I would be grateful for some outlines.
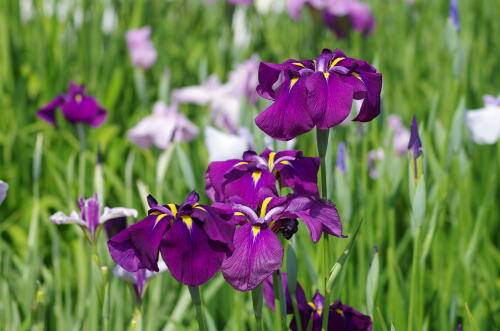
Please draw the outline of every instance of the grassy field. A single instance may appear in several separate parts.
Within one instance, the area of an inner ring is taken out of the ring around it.
[[[459,0],[462,27],[458,33],[449,25],[447,0],[432,1],[418,0],[412,6],[401,0],[370,0],[378,24],[373,34],[366,38],[356,34],[339,41],[311,11],[305,10],[300,21],[291,20],[286,12],[261,14],[250,4],[245,10],[251,40],[247,47],[237,48],[233,45],[232,17],[236,7],[221,1],[214,4],[201,0],[69,1],[66,15],[59,7],[61,1],[34,0],[32,17],[28,19],[16,0],[0,1],[0,179],[10,184],[7,197],[0,209],[0,330],[125,330],[197,330],[197,323],[188,290],[165,273],[151,279],[139,314],[126,282],[111,276],[114,264],[108,254],[104,234],[99,239],[100,265],[108,267],[109,283],[102,299],[95,289],[103,284],[101,273],[92,261],[93,251],[81,230],[74,226],[55,226],[48,219],[55,211],[71,212],[81,194],[88,198],[97,190],[103,190],[106,205],[136,208],[142,218],[145,214],[145,196],[152,192],[159,201],[180,203],[191,189],[196,189],[206,203],[204,174],[209,162],[202,129],[211,123],[208,106],[182,105],[180,111],[201,128],[201,133],[193,142],[177,144],[164,174],[157,162],[165,156],[157,149],[139,149],[128,140],[126,132],[150,111],[154,102],[169,95],[163,79],[165,68],[170,71],[170,89],[200,84],[213,72],[223,81],[236,64],[256,54],[264,61],[281,62],[289,58],[312,59],[324,48],[341,48],[347,55],[371,62],[383,73],[382,115],[369,123],[332,128],[327,159],[330,198],[338,205],[346,233],[351,236],[357,223],[364,221],[353,249],[334,286],[332,297],[373,316],[374,330],[455,330],[460,323],[464,330],[497,330],[500,326],[499,250],[500,144],[481,146],[470,141],[463,115],[467,109],[482,108],[482,94],[500,94],[500,19],[500,1]],[[81,153],[76,128],[62,120],[58,131],[36,117],[36,110],[64,90],[71,79],[83,84],[110,113],[106,123],[97,129],[86,127],[86,149]],[[255,324],[250,293],[235,291],[219,274],[202,286],[209,330],[252,330]],[[391,150],[392,136],[387,124],[388,115],[399,115],[408,129],[413,115],[418,119],[423,146],[425,200],[419,201],[421,216],[415,225],[410,189],[408,156],[398,156]],[[152,40],[159,53],[157,63],[143,75],[147,98],[141,97],[125,41],[125,31],[146,25],[152,26]],[[298,255],[298,278],[309,296],[321,285],[319,274],[324,268],[321,244],[313,244],[303,224],[293,242]],[[252,120],[268,104],[260,99],[256,105],[245,103],[241,124],[255,133],[257,151],[262,148],[263,134],[255,127]],[[386,157],[376,163],[379,178],[369,177],[367,153],[381,147]],[[313,132],[299,137],[296,146],[309,156],[317,154]],[[346,174],[335,168],[337,145],[346,141],[348,159]],[[114,31],[102,31],[103,12],[112,5],[118,19]],[[330,238],[332,265],[350,240]],[[273,330],[275,315],[264,306],[264,330]],[[96,165],[98,147],[103,152],[102,168]]]

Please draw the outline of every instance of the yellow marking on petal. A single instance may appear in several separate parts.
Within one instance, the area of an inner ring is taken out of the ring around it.
[[[267,210],[268,205],[272,199],[272,197],[268,197],[263,201],[260,212],[260,217],[263,218],[265,217]]]
[[[168,206],[170,209],[174,217],[175,217],[178,211],[177,212],[177,208],[175,204],[168,204]]]
[[[285,160],[283,161],[282,161],[279,163],[287,165],[291,165],[291,163],[289,161]]]
[[[81,102],[82,99],[82,95],[80,94],[76,94],[75,97],[75,99],[78,103]]]
[[[155,223],[155,225],[159,223],[161,219],[165,217],[166,216],[168,215],[166,214],[161,214],[156,218]]]
[[[186,215],[182,215],[181,217],[183,222],[184,222],[184,225],[185,223],[187,227],[191,232],[192,226],[193,221],[191,217]]]
[[[242,161],[242,162],[237,163],[232,167],[238,167],[236,166],[245,165],[249,163],[247,162]]]
[[[269,154],[268,165],[268,166],[270,170],[273,169],[274,163],[276,152],[272,152]]]
[[[258,170],[257,170],[252,173],[252,177],[253,179],[254,185],[258,185],[257,184],[262,175],[262,171]]]
[[[328,80],[328,78],[330,74],[329,72],[324,72],[323,74],[326,80]]]
[[[260,231],[261,230],[259,226],[252,226],[252,233],[254,238],[256,238]]]
[[[363,81],[359,74],[358,74],[355,72],[350,73],[355,77],[362,81]]]
[[[201,210],[203,210],[205,212],[207,212],[205,208],[201,206],[198,205],[194,207]]]
[[[150,215],[161,215],[161,212],[157,211],[154,211],[149,214]]]
[[[295,84],[296,84],[299,79],[298,77],[294,77],[296,78],[292,78],[290,82],[290,91]]]
[[[241,212],[235,212],[234,215],[237,216],[245,216],[245,214]]]
[[[340,61],[345,59],[345,57],[341,57],[337,58],[333,61],[332,62],[329,68],[329,70],[333,68],[337,63],[338,65],[338,61],[339,63]]]
[[[295,62],[291,64],[295,65],[305,68],[305,66],[301,63],[297,62]]]
[[[312,302],[308,302],[308,305],[315,310],[317,309],[314,303]]]
[[[336,312],[342,316],[342,317],[346,317],[344,315],[344,313],[339,307],[338,309],[337,307]]]

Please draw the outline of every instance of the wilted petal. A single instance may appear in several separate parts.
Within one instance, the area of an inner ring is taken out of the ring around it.
[[[225,279],[236,289],[242,291],[252,290],[262,283],[267,277],[280,268],[283,260],[283,248],[279,240],[273,232],[269,228],[256,230],[252,229],[252,225],[248,223],[235,231],[234,240],[234,251],[232,255],[224,260],[221,268]]]
[[[198,286],[204,283],[214,276],[220,268],[222,262],[226,255],[226,245],[219,242],[210,240],[206,233],[196,219],[191,219],[191,223],[187,223],[183,221],[177,220],[165,235],[161,248],[161,254],[172,275],[177,281],[190,286]]]
[[[108,249],[113,260],[127,271],[134,272],[142,268],[146,268],[153,271],[159,271],[157,264],[160,245],[163,236],[169,224],[168,222],[169,216],[164,217],[157,221],[157,216],[151,215],[122,231],[108,241]]]

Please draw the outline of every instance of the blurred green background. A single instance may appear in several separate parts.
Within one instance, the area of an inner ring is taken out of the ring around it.
[[[340,211],[347,235],[362,218],[364,222],[350,258],[335,285],[332,297],[373,316],[375,330],[455,330],[460,322],[466,330],[494,330],[500,327],[499,252],[500,145],[480,146],[470,142],[463,118],[464,110],[482,107],[482,95],[500,93],[500,1],[459,0],[462,27],[458,35],[448,21],[449,1],[417,1],[411,5],[402,0],[370,0],[378,26],[367,39],[356,33],[340,41],[323,24],[319,15],[304,9],[301,21],[291,20],[286,13],[258,13],[252,4],[244,9],[252,41],[245,48],[234,48],[232,20],[236,7],[219,0],[216,4],[198,0],[31,1],[32,16],[26,15],[26,1],[0,0],[0,178],[11,186],[0,212],[0,330],[100,330],[106,321],[113,331],[135,327],[146,330],[197,330],[189,292],[166,273],[152,279],[146,292],[141,317],[134,313],[134,299],[123,280],[111,279],[105,313],[100,310],[94,282],[100,275],[91,260],[92,251],[81,230],[72,226],[56,226],[49,223],[49,216],[60,209],[66,213],[75,208],[80,189],[78,137],[73,127],[64,123],[58,131],[34,116],[37,109],[65,90],[70,79],[83,84],[110,113],[107,122],[98,129],[87,130],[88,144],[85,154],[84,197],[89,197],[96,189],[94,181],[98,145],[103,154],[105,205],[134,207],[143,217],[145,193],[155,193],[160,201],[180,203],[192,188],[204,193],[204,172],[209,162],[202,132],[195,141],[178,145],[162,180],[158,182],[157,165],[161,150],[141,150],[131,144],[125,133],[149,112],[159,95],[164,69],[170,70],[170,88],[201,84],[211,72],[223,79],[237,64],[257,53],[263,61],[281,62],[289,58],[312,59],[324,48],[341,48],[347,55],[373,63],[383,75],[383,114],[370,123],[332,128],[327,166],[332,178],[329,190]],[[398,114],[408,128],[413,114],[417,116],[423,143],[426,193],[425,214],[417,236],[412,228],[407,156],[399,157],[391,151],[391,133],[387,127],[387,115]],[[210,330],[251,330],[254,324],[250,293],[237,292],[218,275],[202,287]],[[134,75],[125,41],[125,31],[146,25],[152,26],[152,40],[159,53],[156,64],[144,74],[149,100],[142,103],[134,84]],[[320,245],[313,244],[302,224],[295,240],[299,264],[298,278],[309,296],[321,285],[317,275],[323,269]],[[180,110],[202,129],[210,122],[209,108],[183,104]],[[242,124],[254,130],[258,141],[263,135],[252,126],[254,116],[267,105],[261,100],[255,105],[245,104]],[[367,166],[368,150],[385,148],[385,159],[377,163],[379,178],[370,179]],[[348,170],[344,175],[335,169],[335,155],[339,141],[347,142]],[[313,134],[300,137],[296,146],[309,155],[317,154]],[[104,12],[115,11],[116,28],[103,32]],[[114,266],[106,251],[105,238],[101,236],[99,246],[103,262],[110,270]],[[333,238],[330,242],[336,258],[341,253],[348,240]],[[264,306],[265,329],[273,328],[273,313]],[[374,247],[378,247],[378,268],[369,269]],[[367,294],[367,284],[377,279],[374,294]]]

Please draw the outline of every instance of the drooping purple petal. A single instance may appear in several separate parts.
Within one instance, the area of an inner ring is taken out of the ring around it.
[[[127,224],[127,220],[126,217],[120,217],[118,218],[114,218],[104,222],[104,227],[108,238],[112,238],[113,237],[126,228]]]
[[[158,255],[162,238],[169,225],[169,216],[160,217],[155,215],[149,215],[141,221],[133,225],[122,231],[108,241],[108,248],[112,259],[126,270],[130,272],[134,272],[142,268],[154,271],[158,271],[157,260],[158,262]]]
[[[178,281],[186,285],[193,286],[198,286],[204,283],[214,276],[220,268],[222,262],[226,256],[226,245],[220,242],[211,240],[196,219],[189,218],[189,220],[176,220],[167,232],[161,245],[161,254],[173,277]]]
[[[222,186],[225,180],[224,175],[235,165],[241,161],[239,160],[230,160],[226,161],[219,161],[210,163],[207,170],[205,175],[206,193],[209,198],[214,202],[224,202],[224,194]]]
[[[74,97],[70,98],[62,105],[61,104],[61,109],[63,114],[69,122],[74,123],[83,122],[89,125],[94,126],[99,126],[105,120],[107,116],[107,112],[99,105],[93,97],[80,94],[76,94]]]
[[[288,196],[288,204],[283,215],[284,217],[299,218],[305,223],[309,230],[313,242],[318,242],[322,233],[333,235],[341,238],[345,237],[342,233],[342,226],[338,212],[334,204],[327,200],[320,199],[313,196],[297,195],[293,194]]]
[[[56,121],[55,117],[56,109],[61,106],[65,102],[65,98],[61,95],[62,96],[58,96],[46,105],[41,108],[37,111],[37,116],[41,119],[49,123],[54,126],[56,126]]]
[[[312,194],[314,195],[318,193],[317,178],[317,174],[319,169],[320,161],[318,157],[304,157],[301,152],[296,154],[295,159],[288,161],[279,162],[275,167],[278,174],[278,178],[281,186],[286,187],[290,187],[296,193]],[[278,161],[281,156],[281,152],[277,154]]]
[[[256,229],[249,223],[237,229],[234,236],[234,250],[232,255],[224,260],[221,269],[225,279],[236,289],[242,291],[247,291],[255,288],[274,272],[280,268],[283,260],[283,248],[279,240],[273,232],[268,228],[260,228]]]
[[[199,205],[194,208],[192,214],[193,217],[199,219],[202,223],[203,228],[208,237],[212,240],[220,242],[230,246],[231,247],[232,245],[235,227],[229,220],[222,218],[218,211],[211,206]]]

